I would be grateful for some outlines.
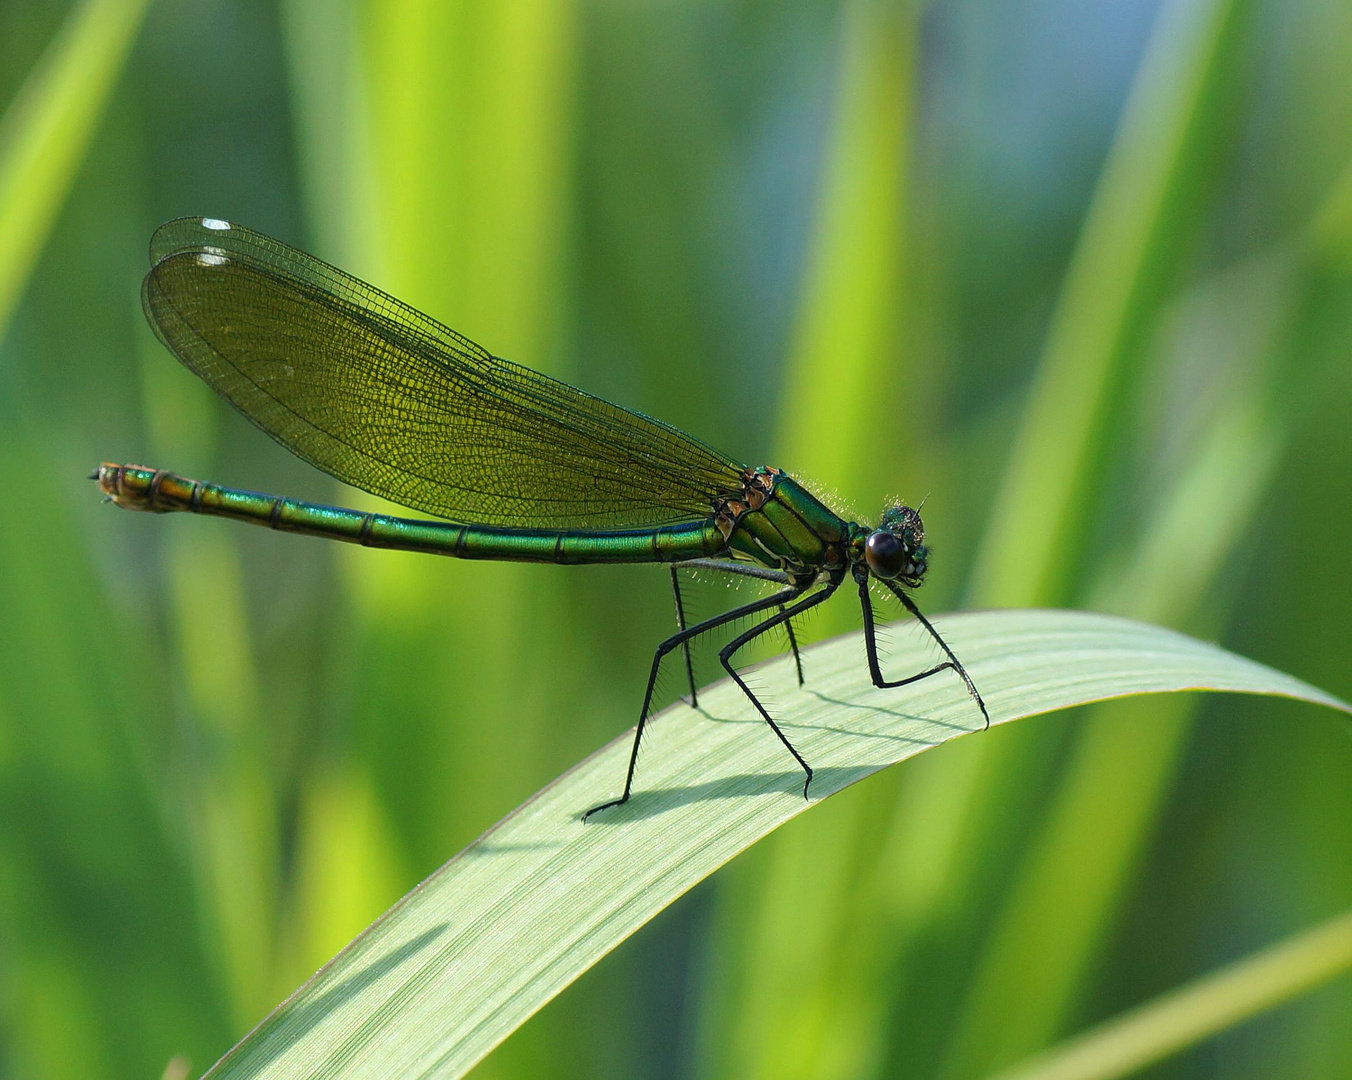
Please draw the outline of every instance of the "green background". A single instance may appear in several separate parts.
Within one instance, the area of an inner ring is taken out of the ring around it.
[[[377,913],[525,797],[633,721],[653,645],[673,623],[665,573],[651,568],[511,567],[342,548],[203,519],[134,517],[101,504],[86,475],[99,460],[137,461],[237,486],[372,507],[289,456],[218,402],[152,339],[138,308],[147,237],[158,222],[186,212],[228,218],[294,242],[398,295],[500,353],[667,420],[744,460],[786,468],[869,520],[892,498],[922,498],[934,554],[922,606],[1081,606],[1146,618],[1201,635],[1352,698],[1352,7],[1306,0],[737,3],[167,0],[0,4],[0,326],[0,1065],[0,1077],[196,1076]],[[1317,709],[1273,700],[1167,698],[1083,710],[965,739],[842,793],[760,844],[607,958],[478,1067],[482,1077],[977,1077],[1352,906],[1352,739]],[[1336,1077],[1352,1073],[1352,980],[1342,979],[1154,1068],[1151,1077]],[[808,640],[855,628],[858,610],[842,599],[801,628]],[[66,94],[81,122],[43,124],[41,106]],[[730,602],[720,587],[695,591],[697,613]]]

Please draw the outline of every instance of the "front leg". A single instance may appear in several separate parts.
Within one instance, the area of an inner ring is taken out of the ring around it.
[[[894,688],[914,683],[946,670],[952,670],[961,678],[984,718],[983,731],[990,727],[990,718],[983,700],[966,670],[943,639],[906,593],[889,581],[882,582],[894,594],[940,646],[948,660],[914,675],[898,680],[885,680],[882,674],[877,653],[875,622],[868,584],[868,574],[857,574],[868,665],[873,683],[877,688]]]
[[[677,568],[673,565],[670,569],[670,578],[674,596],[678,628],[681,633],[687,629],[687,625]],[[693,709],[698,707],[697,694],[689,640],[682,642],[685,666],[690,693],[688,702]]]

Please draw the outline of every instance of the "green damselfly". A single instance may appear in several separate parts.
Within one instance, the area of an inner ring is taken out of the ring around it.
[[[736,652],[776,626],[787,629],[801,684],[803,675],[791,621],[829,598],[849,576],[858,588],[869,674],[878,688],[903,686],[950,669],[960,678],[989,726],[986,706],[964,667],[907,593],[921,585],[928,566],[919,510],[892,505],[873,528],[842,518],[786,473],[766,466],[748,467],[667,425],[500,358],[389,295],[280,241],[218,219],[181,217],[160,227],[152,238],[142,306],[157,336],[184,364],[263,431],[301,458],[341,481],[443,520],[397,518],[219,486],[140,466],[104,463],[94,475],[111,502],[135,510],[214,514],[288,531],[379,547],[481,559],[561,563],[669,563],[679,630],[658,645],[649,674],[622,794],[587,814],[628,802],[661,662],[681,647],[693,705],[697,701],[688,643],[703,634],[750,615],[760,619],[721,647],[719,661],[803,770],[806,798],[813,771],[733,665]],[[878,659],[870,577],[892,592],[938,644],[946,660],[903,679],[885,680]],[[774,593],[687,626],[678,569],[722,572],[773,582]]]

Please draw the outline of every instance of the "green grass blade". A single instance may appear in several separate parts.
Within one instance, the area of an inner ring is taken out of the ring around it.
[[[1279,1005],[1322,984],[1352,967],[1352,912],[1345,912],[1332,920],[1236,962],[1109,1021],[1001,1075],[995,1080],[1108,1080],[1128,1076],[1184,1048]]]
[[[1139,356],[1139,337],[1174,274],[1197,224],[1193,208],[1198,189],[1214,179],[1209,164],[1218,132],[1227,130],[1225,119],[1239,53],[1236,44],[1251,6],[1246,0],[1210,0],[1199,4],[1172,3],[1159,18],[1109,158],[1101,175],[1058,303],[1009,465],[974,568],[970,592],[977,602],[1004,605],[1064,603],[1078,562],[1092,484],[1103,465],[1103,447],[1116,399]]]
[[[335,958],[217,1065],[212,1077],[449,1077],[461,1075],[570,982],[676,898],[752,843],[810,806],[801,798],[801,776],[734,686],[724,681],[702,693],[699,713],[678,705],[658,718],[640,766],[637,794],[628,806],[583,824],[580,813],[614,793],[627,761],[628,737],[621,737],[565,774],[447,863]],[[1008,611],[952,615],[939,622],[982,688],[996,724],[1095,700],[1141,693],[1196,689],[1278,694],[1352,711],[1351,707],[1299,680],[1169,630],[1108,616],[1074,612]],[[883,768],[972,729],[974,708],[957,680],[934,678],[902,690],[876,691],[866,677],[858,634],[823,643],[804,653],[813,680],[803,691],[791,687],[783,661],[759,670],[759,684],[772,692],[783,728],[815,766],[814,802]],[[930,654],[919,641],[896,648],[898,669],[921,666]]]
[[[126,57],[146,6],[146,0],[88,0],[78,5],[0,120],[0,338],[5,330],[52,223],[65,198]]]
[[[917,14],[909,4],[894,8],[872,3],[855,3],[846,8],[832,146],[828,154],[798,317],[787,363],[779,457],[793,474],[831,478],[847,501],[875,500],[902,481],[896,470],[909,457],[893,436],[887,456],[871,453],[880,426],[890,427],[892,391],[904,383],[898,333],[905,309],[906,185]],[[869,504],[866,513],[875,514],[882,508]]]

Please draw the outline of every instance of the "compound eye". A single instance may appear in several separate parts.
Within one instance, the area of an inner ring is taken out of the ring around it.
[[[880,530],[871,533],[865,544],[865,558],[871,571],[880,578],[890,580],[900,575],[908,560],[905,550],[900,540],[890,532]]]

